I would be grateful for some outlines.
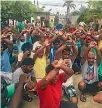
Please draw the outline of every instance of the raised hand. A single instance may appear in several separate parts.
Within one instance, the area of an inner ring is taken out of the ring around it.
[[[33,81],[29,81],[28,83],[27,81],[26,90],[32,90],[34,87],[34,82]]]
[[[54,33],[57,34],[59,33],[58,30],[55,30]]]
[[[56,60],[51,64],[56,68],[60,68],[62,64],[62,62],[57,60]]]
[[[72,41],[73,45],[77,45],[76,44],[75,40]]]
[[[49,40],[47,38],[44,43],[44,44],[46,47],[50,45]]]
[[[89,46],[91,48],[95,48],[97,44],[95,41],[92,41]]]
[[[97,43],[94,41],[93,40],[94,48],[97,48]]]
[[[27,83],[29,76],[30,75],[23,73],[25,74],[21,74],[19,80],[19,82],[24,84]]]
[[[72,43],[73,40],[69,35],[69,39]]]
[[[1,39],[7,38],[7,35],[2,34],[1,37]]]
[[[29,51],[25,51],[24,54],[23,58],[24,56],[24,58],[29,57],[30,53]]]
[[[63,31],[60,30],[58,34],[60,35],[58,36],[62,36],[63,35]]]

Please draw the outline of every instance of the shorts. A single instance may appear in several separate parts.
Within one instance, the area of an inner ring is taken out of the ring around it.
[[[62,100],[60,103],[60,107],[58,108],[77,108],[79,107],[75,104],[71,102]]]
[[[91,84],[86,84],[85,88],[81,89],[83,88],[80,88],[79,84],[78,86],[79,90],[83,92],[89,92],[90,93],[99,91],[98,90],[98,82],[95,82]]]
[[[91,84],[86,84],[85,92],[97,92],[98,90],[98,82],[95,82]]]
[[[65,87],[63,85],[63,88],[64,92],[69,99],[73,97],[77,97],[77,93],[74,87],[75,86],[69,85],[71,86]]]

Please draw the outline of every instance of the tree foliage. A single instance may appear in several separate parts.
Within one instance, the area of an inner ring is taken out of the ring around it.
[[[76,15],[80,15],[80,11],[76,10],[72,12],[71,11],[71,15],[76,16]]]
[[[83,13],[82,11],[82,13],[78,19],[77,22],[79,23],[81,21],[85,21],[83,22],[89,23],[91,21],[95,21],[97,19],[102,19],[102,1],[93,1],[89,0],[88,7]]]
[[[1,1],[1,18],[2,22],[3,20],[14,19],[15,19],[19,21],[22,21],[26,19],[28,20],[33,16],[35,11],[41,11],[43,10],[31,3],[33,2],[30,1]]]
[[[64,8],[66,5],[67,9],[67,21],[69,19],[70,13],[70,9],[74,8],[74,10],[76,6],[73,1],[74,0],[69,0],[65,1],[65,2],[63,6]]]

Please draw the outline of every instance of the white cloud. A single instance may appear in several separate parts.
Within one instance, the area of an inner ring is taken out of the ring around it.
[[[43,10],[47,11],[51,9],[53,10],[50,12],[54,13],[59,12],[61,14],[65,14],[66,10],[66,7],[60,6],[50,6],[53,5],[63,5],[65,0],[38,0],[39,4],[40,8],[41,7],[45,6],[45,9]],[[79,10],[81,5],[81,4],[86,6],[88,5],[84,3],[88,0],[72,0],[75,2],[76,6],[76,10]],[[31,0],[33,3],[34,1],[34,0]],[[70,11],[75,11],[73,9]],[[38,1],[36,0],[35,1],[36,2]]]

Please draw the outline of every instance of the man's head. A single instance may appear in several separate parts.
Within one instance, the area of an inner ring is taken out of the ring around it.
[[[79,38],[80,38],[81,34],[81,30],[80,30],[76,32],[76,37]]]
[[[22,63],[22,66],[25,73],[28,73],[32,71],[33,69],[34,64],[34,60],[31,58],[25,58]]]
[[[26,43],[24,43],[21,48],[21,49],[23,52],[24,54],[27,50],[28,53],[28,56],[32,55],[31,54],[32,48],[33,50],[33,45],[28,42]]]
[[[53,43],[54,46],[56,46],[54,47],[58,49],[60,47],[61,43],[61,41],[59,40],[55,40]]]
[[[23,35],[19,37],[19,40],[22,42],[26,41],[25,40],[24,35]]]
[[[93,52],[91,50],[88,54],[88,59],[87,57],[88,63],[89,65],[93,65],[95,60],[95,56]]]
[[[51,64],[50,64],[46,67],[45,71],[46,69],[46,75],[48,75],[54,68],[55,67]],[[51,80],[51,84],[56,84],[58,80],[59,76],[58,78],[58,75],[60,73],[56,74],[54,78]]]
[[[70,54],[70,48],[68,47],[62,51],[62,58],[64,59],[68,59]]]
[[[70,59],[64,59],[63,62],[64,65],[68,67],[71,67],[71,63]]]
[[[44,54],[45,50],[43,49],[38,55],[37,54],[38,58],[42,58]],[[37,46],[35,49],[35,53],[39,48],[40,50],[41,46]]]

